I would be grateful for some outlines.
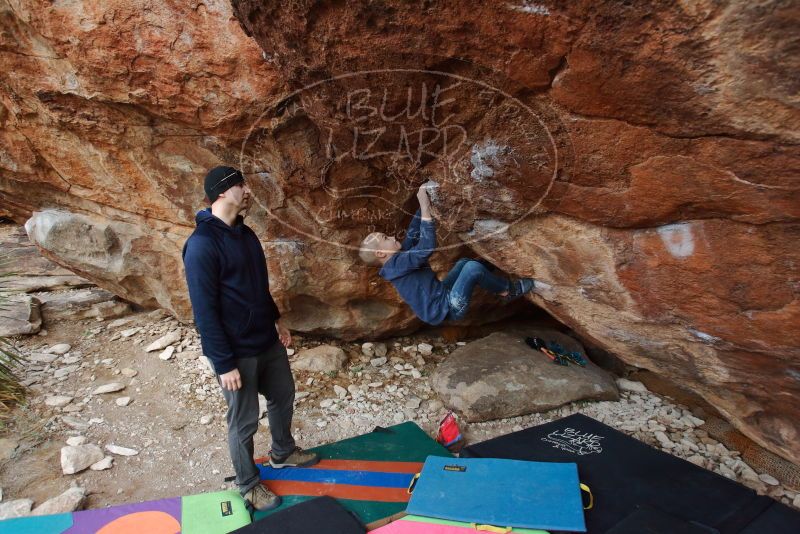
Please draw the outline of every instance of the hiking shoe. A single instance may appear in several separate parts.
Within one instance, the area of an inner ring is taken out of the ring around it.
[[[535,337],[525,337],[525,341],[528,346],[536,350],[540,350],[547,347],[546,343],[541,338]]]
[[[244,500],[256,511],[265,511],[277,508],[281,503],[281,497],[275,494],[259,483],[244,494],[243,495]]]
[[[299,447],[295,447],[294,451],[284,458],[276,458],[270,452],[270,458],[269,463],[272,468],[294,467],[309,467],[319,462],[319,456],[315,453],[305,451]]]
[[[509,282],[509,288],[508,295],[502,298],[507,302],[509,302],[521,297],[525,294],[530,292],[534,289],[535,283],[533,279],[527,278],[523,278]]]

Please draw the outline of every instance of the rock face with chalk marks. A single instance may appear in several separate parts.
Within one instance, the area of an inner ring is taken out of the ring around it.
[[[416,208],[415,188],[426,180],[435,181],[440,252],[433,255],[434,268],[443,272],[461,254],[484,258],[511,275],[540,277],[555,285],[557,300],[536,302],[589,341],[613,352],[629,363],[653,370],[698,391],[750,437],[787,458],[800,463],[800,407],[784,400],[800,394],[800,223],[800,147],[795,44],[796,10],[778,2],[749,6],[700,3],[650,6],[601,2],[418,5],[399,2],[325,5],[238,0],[232,3],[187,5],[132,2],[1,5],[3,45],[0,49],[0,213],[22,223],[47,257],[128,300],[191,317],[179,253],[203,198],[201,179],[207,168],[223,162],[244,167],[255,195],[249,221],[265,244],[274,293],[288,323],[296,330],[352,338],[412,330],[419,326],[388,284],[358,262],[355,247],[369,229],[401,233]],[[503,308],[478,306],[470,320],[496,318]]]

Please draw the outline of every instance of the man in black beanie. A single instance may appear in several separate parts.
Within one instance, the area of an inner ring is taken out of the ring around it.
[[[183,258],[195,323],[200,334],[203,351],[213,365],[228,406],[227,416],[229,449],[240,492],[255,510],[270,510],[280,505],[280,498],[260,483],[259,471],[253,460],[254,450],[253,439],[258,427],[259,393],[266,397],[272,442],[269,464],[276,468],[314,465],[319,457],[296,447],[291,432],[295,388],[286,349],[291,343],[291,334],[280,322],[280,314],[270,294],[266,261],[261,244],[255,234],[242,220],[249,206],[251,192],[242,173],[233,167],[221,166],[210,170],[205,179],[204,188],[211,207],[196,213],[197,228],[184,245]]]

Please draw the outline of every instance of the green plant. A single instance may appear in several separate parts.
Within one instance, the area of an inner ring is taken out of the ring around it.
[[[26,388],[20,384],[19,379],[15,372],[25,360],[8,339],[0,336],[0,423],[4,424],[10,414],[12,407],[25,399]],[[9,262],[8,258],[0,258],[0,309],[6,305],[8,292],[1,282],[3,278],[11,276],[11,272],[4,272]]]

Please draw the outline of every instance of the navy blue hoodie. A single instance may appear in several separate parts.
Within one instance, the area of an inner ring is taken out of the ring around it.
[[[433,221],[422,221],[419,209],[411,221],[406,237],[402,243],[401,250],[393,254],[384,264],[379,272],[380,276],[393,284],[399,294],[421,320],[432,325],[437,325],[445,320],[449,312],[448,295],[444,286],[430,267],[428,260],[436,247],[436,229]]]
[[[200,334],[203,352],[212,362],[217,373],[223,374],[234,369],[236,359],[256,356],[270,348],[279,338],[274,323],[281,316],[270,294],[265,254],[255,233],[238,217],[232,227],[213,215],[209,208],[196,213],[197,228],[184,245],[183,256],[186,277],[196,326]]]

